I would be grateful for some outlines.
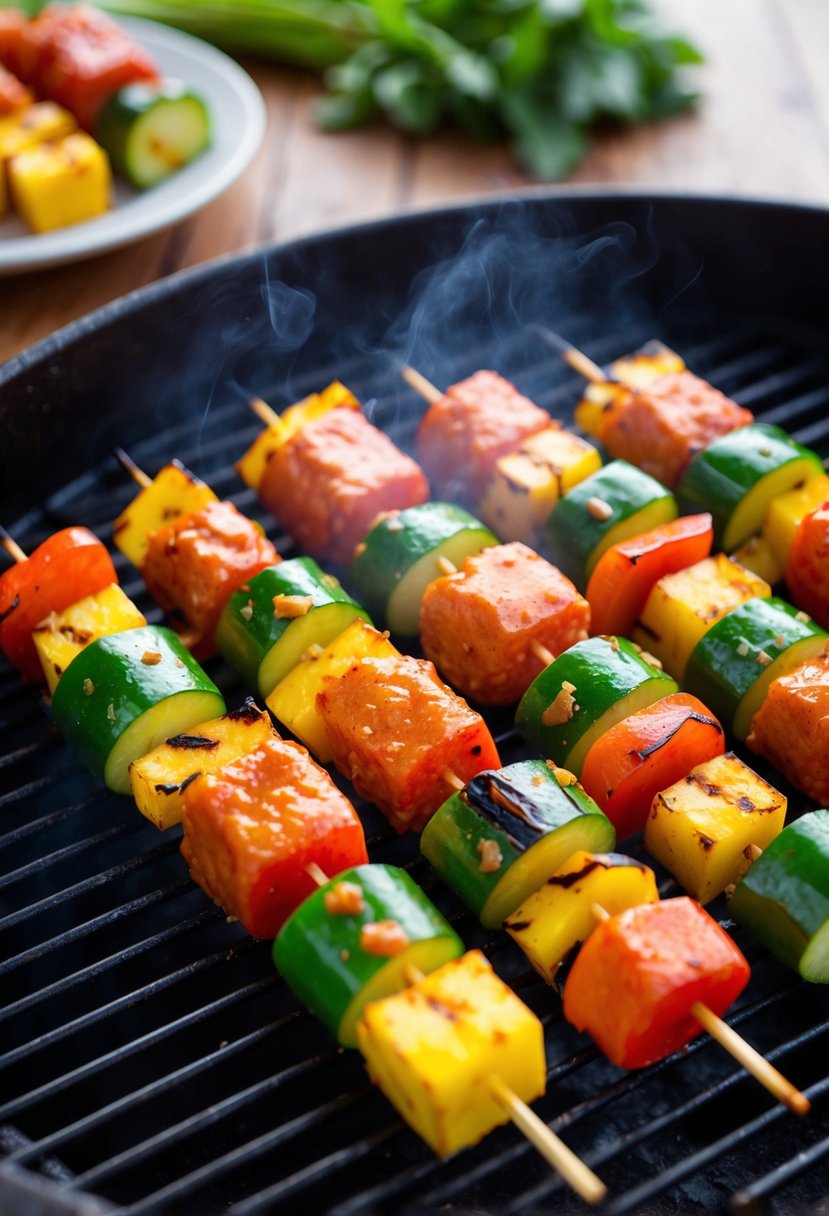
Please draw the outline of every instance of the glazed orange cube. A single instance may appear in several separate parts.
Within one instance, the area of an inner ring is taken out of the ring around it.
[[[799,788],[822,806],[829,806],[829,655],[825,652],[817,658],[805,662],[792,671],[772,682],[761,707],[754,717],[747,743],[752,750],[768,758]]]
[[[324,719],[335,764],[353,783],[358,793],[379,807],[398,831],[420,830],[453,791],[445,776],[447,769],[465,783],[482,770],[501,767],[496,747],[485,721],[440,680],[431,662],[403,656],[358,660],[340,677],[328,677],[315,701]]]
[[[420,631],[424,652],[444,677],[464,695],[486,704],[510,704],[519,699],[546,664],[531,648],[535,641],[555,656],[589,635],[591,607],[569,579],[550,563],[520,542],[496,546],[466,558],[462,570],[437,579],[427,586],[420,612]]]
[[[337,408],[307,424],[277,449],[266,465],[259,487],[261,501],[304,550],[320,560],[327,559],[345,566],[351,560],[355,546],[364,539],[378,513],[417,505],[429,499],[429,485],[419,466],[361,414],[348,408]]]
[[[184,792],[183,820],[185,835],[180,848],[193,878],[219,906],[235,917],[253,937],[272,939],[289,915],[317,886],[305,869],[314,862],[330,877],[368,860],[362,826],[350,802],[336,787],[327,772],[315,763],[301,745],[275,738],[220,769],[195,779]]]
[[[673,489],[690,460],[714,439],[753,421],[753,415],[699,377],[686,370],[661,376],[648,386],[639,390],[625,389],[615,392],[601,414],[598,437],[612,457],[628,460]]]
[[[219,616],[230,596],[258,572],[280,561],[279,554],[258,526],[228,501],[214,501],[198,510],[174,519],[170,524],[150,533],[142,571],[149,591],[165,610],[177,610],[198,635],[200,642],[192,647],[198,658],[214,652],[213,637]]]
[[[749,965],[732,939],[696,901],[682,897],[630,908],[597,925],[581,949],[566,982],[563,1005],[566,1018],[579,1030],[588,1032],[610,1061],[622,1068],[639,1068],[658,1061],[681,1047],[703,1029],[690,1010],[698,1000],[719,1015],[723,1013],[747,984],[750,974]]]
[[[829,500],[802,518],[797,530],[788,558],[785,575],[792,600],[800,607],[804,609],[824,628],[829,629]]]
[[[497,459],[513,451],[527,437],[555,424],[548,413],[519,392],[515,386],[496,372],[482,370],[447,389],[446,393],[432,405],[422,419],[417,436],[418,455],[431,481],[436,494],[451,500],[477,501],[494,471]]]

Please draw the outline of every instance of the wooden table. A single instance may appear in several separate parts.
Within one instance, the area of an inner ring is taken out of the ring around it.
[[[291,69],[244,61],[266,98],[269,125],[263,147],[243,177],[223,196],[190,220],[133,246],[78,265],[0,280],[0,362],[77,317],[127,292],[180,269],[224,254],[360,221],[464,199],[501,194],[534,186],[502,146],[481,146],[451,133],[417,143],[384,126],[340,135],[326,135],[314,128],[313,105],[320,88],[317,77]],[[586,159],[564,184],[601,187],[628,186],[775,198],[829,204],[829,77],[824,68],[829,42],[829,2],[820,0],[656,0],[671,27],[687,33],[705,50],[707,62],[695,78],[703,97],[696,110],[667,121],[596,138]]]

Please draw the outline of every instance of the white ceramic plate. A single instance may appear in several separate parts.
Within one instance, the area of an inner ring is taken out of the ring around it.
[[[213,47],[185,33],[141,19],[119,17],[119,22],[153,57],[163,75],[178,78],[194,87],[206,99],[212,119],[212,145],[202,156],[163,183],[142,193],[119,181],[116,186],[114,208],[104,216],[70,227],[35,236],[16,217],[0,221],[0,274],[7,275],[77,261],[119,247],[166,228],[203,207],[230,186],[246,168],[260,145],[265,125],[264,100],[250,77],[231,59]]]

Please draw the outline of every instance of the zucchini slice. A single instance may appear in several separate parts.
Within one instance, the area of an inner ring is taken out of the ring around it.
[[[209,146],[211,135],[210,117],[205,101],[182,82],[165,79],[155,83],[133,83],[119,90],[106,105],[99,119],[97,139],[107,152],[116,170],[140,190],[156,185],[192,161]]]

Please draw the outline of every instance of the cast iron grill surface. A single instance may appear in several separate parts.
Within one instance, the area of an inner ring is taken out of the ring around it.
[[[54,732],[39,697],[5,665],[0,670],[0,989],[0,1206],[3,1213],[76,1212],[183,1213],[432,1212],[569,1213],[584,1207],[509,1126],[446,1163],[435,1159],[367,1080],[358,1052],[340,1052],[324,1029],[296,1001],[272,967],[268,944],[252,941],[192,884],[178,852],[179,829],[160,835],[130,803],[105,791]],[[605,1179],[610,1191],[603,1213],[805,1212],[825,1199],[829,1142],[829,1000],[750,942],[719,901],[711,906],[753,963],[752,982],[727,1017],[804,1089],[814,1103],[812,1116],[796,1121],[704,1035],[673,1057],[637,1074],[622,1074],[562,1020],[559,1001],[505,935],[482,930],[419,856],[415,838],[395,836],[375,809],[361,804],[371,858],[404,865],[445,912],[470,948],[477,945],[544,1022],[549,1073],[547,1095],[535,1108]],[[682,352],[691,367],[766,420],[781,423],[798,439],[829,454],[829,359],[816,343],[811,318],[736,309],[724,300],[718,310],[644,304],[613,317],[578,307],[500,330],[479,321],[474,339],[419,353],[416,341],[405,352],[441,385],[492,365],[556,416],[570,422],[580,383],[553,350],[547,327],[564,334],[601,363],[656,336]],[[121,417],[130,453],[151,474],[175,455],[242,510],[262,518],[283,557],[295,551],[239,482],[232,464],[260,428],[244,402],[254,391],[279,407],[338,376],[361,397],[371,418],[409,450],[423,406],[397,381],[394,358],[368,343],[360,351],[304,367],[293,356],[274,357],[254,381],[228,376],[210,397],[163,425],[155,408],[141,436]],[[111,522],[135,492],[112,460],[96,461],[11,523],[19,543],[30,549],[58,526],[83,522],[110,543]],[[528,756],[505,711],[488,715],[505,764]],[[118,576],[151,622],[161,619],[134,570],[116,553]],[[219,659],[207,665],[232,707],[248,692]],[[794,814],[810,808],[798,793],[786,788]],[[667,873],[658,871],[662,895],[678,893]],[[101,406],[107,383],[104,373],[92,390]],[[187,393],[187,367],[169,393]],[[779,786],[779,774],[750,761]]]

